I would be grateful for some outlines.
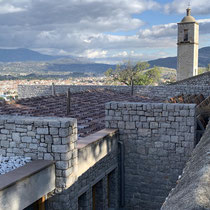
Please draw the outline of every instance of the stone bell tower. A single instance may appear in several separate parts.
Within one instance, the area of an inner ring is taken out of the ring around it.
[[[178,23],[178,39],[177,46],[178,44],[177,55],[177,81],[185,79],[194,76],[198,74],[198,55],[199,35],[199,24],[196,22],[195,18],[191,16],[191,10],[189,7],[187,10],[187,16],[184,17],[180,23]]]

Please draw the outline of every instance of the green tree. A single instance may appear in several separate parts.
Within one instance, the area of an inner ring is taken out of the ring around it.
[[[139,62],[135,64],[133,64],[129,61],[128,61],[123,65],[117,65],[116,69],[115,70],[111,69],[108,69],[105,73],[105,75],[111,78],[112,80],[121,82],[129,86],[131,86],[131,95],[133,95],[134,85],[150,85],[155,82],[159,80],[160,76],[160,72],[158,67],[155,67],[149,70],[146,70],[149,68],[149,64],[146,62]]]
[[[206,68],[206,72],[210,72],[210,64],[208,64],[208,66]]]

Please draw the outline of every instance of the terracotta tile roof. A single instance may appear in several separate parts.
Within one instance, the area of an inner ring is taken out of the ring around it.
[[[105,116],[105,103],[112,101],[145,102],[162,102],[163,100],[159,98],[154,98],[139,96],[130,96],[129,94],[112,91],[108,90],[100,89],[98,90],[94,90],[78,93],[71,94],[71,106],[70,113],[71,114],[67,115],[67,99],[66,94],[57,96],[51,96],[30,98],[18,100],[16,103],[8,103],[4,105],[0,106],[0,115],[6,114],[16,115],[39,116],[47,116],[68,117],[77,118],[78,122],[78,132],[80,137],[84,137],[97,131],[105,128],[104,118]]]

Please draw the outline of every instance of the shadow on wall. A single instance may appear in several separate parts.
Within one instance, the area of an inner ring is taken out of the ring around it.
[[[83,138],[83,142],[89,142],[92,138],[93,142],[88,144],[84,147],[78,149],[78,175],[80,175],[90,168],[102,158],[104,157],[109,153],[113,151],[117,151],[118,134],[116,134],[116,130],[113,130],[112,133],[107,134],[107,133],[106,129],[105,129],[91,135],[87,137]],[[105,133],[104,136],[103,136],[103,132]],[[98,138],[98,140],[95,139]],[[102,135],[103,137],[101,138]]]
[[[106,209],[109,207],[113,208],[118,207],[118,173],[117,168],[118,164],[117,159],[117,135],[115,132],[112,136],[107,136],[91,144],[89,144],[85,147],[81,149],[78,149],[78,154],[79,158],[78,165],[78,179],[68,188],[57,194],[51,194],[47,202],[48,209],[54,210],[55,209],[68,209],[72,210],[79,209],[94,209],[94,207],[100,206],[100,209]],[[108,187],[108,183],[112,183],[111,186]]]

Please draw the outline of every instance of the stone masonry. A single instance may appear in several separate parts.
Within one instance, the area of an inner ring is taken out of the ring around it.
[[[210,190],[210,174],[209,165],[210,143],[210,123],[207,127],[205,132],[200,141],[194,150],[190,159],[187,163],[185,169],[184,167],[184,172],[178,181],[176,186],[170,193],[161,209],[162,210],[175,210],[179,209],[184,210],[206,210],[210,209],[210,196],[209,198]]]
[[[175,185],[177,178],[181,174],[186,162],[189,158],[194,147],[195,131],[196,127],[195,122],[195,105],[148,103],[122,103],[113,102],[106,104],[106,128],[119,128],[119,140],[123,142],[125,150],[125,161],[124,165],[125,169],[125,209],[137,209],[146,210],[150,209],[154,210],[159,209],[170,191]]]
[[[182,80],[176,82],[171,84],[172,85],[180,85],[178,86],[182,85],[182,86],[184,85],[193,86],[191,85],[196,86],[209,86],[210,84],[210,72],[205,72],[205,73],[197,75],[197,76],[192,77]]]
[[[210,86],[204,85],[200,85],[198,82],[198,85],[190,85],[186,84],[182,85],[178,85],[156,86],[135,86],[134,88],[134,92],[135,94],[139,94],[141,96],[146,96],[161,97],[159,98],[165,97],[166,99],[177,95],[184,94],[201,94],[201,93],[206,97],[210,95]],[[104,89],[113,90],[118,92],[129,93],[130,93],[130,87],[128,86],[82,86],[68,85],[64,85],[62,86],[54,86],[56,94],[62,94],[67,92],[68,88],[69,88],[72,93],[80,92],[90,90]],[[42,96],[52,95],[52,86],[36,85],[21,85],[19,86],[18,87],[18,97],[21,98],[28,98]]]
[[[30,157],[34,160],[53,160],[55,163],[56,189],[47,195],[48,198],[47,203],[48,208],[52,210],[62,209],[66,210],[67,209],[73,210],[78,209],[78,205],[79,197],[83,195],[86,197],[87,209],[92,208],[92,188],[100,182],[102,187],[101,189],[97,189],[101,194],[101,199],[104,200],[103,205],[103,209],[107,209],[108,203],[107,196],[107,180],[110,173],[115,173],[114,177],[111,181],[115,183],[112,195],[113,197],[114,195],[116,203],[112,203],[112,207],[117,207],[118,202],[117,173],[117,146],[118,136],[116,131],[110,132],[102,138],[81,148],[78,148],[77,129],[77,123],[76,119],[69,118],[47,117],[8,116],[4,115],[1,115],[0,120],[0,155],[7,156],[17,156]],[[81,163],[86,161],[86,166],[85,170]]]
[[[77,152],[76,148],[77,128],[77,123],[75,119],[63,118],[27,117],[1,116],[0,121],[0,147],[0,154],[4,156],[19,156],[30,157],[34,160],[40,159],[47,160],[54,160],[56,167],[55,174],[56,172],[56,188],[55,192],[59,192],[64,189],[71,185],[74,181],[75,177],[74,173],[76,169],[77,163]]]
[[[107,128],[118,129],[111,134],[106,135],[101,139],[95,139],[87,144],[83,147],[78,147],[77,143],[86,141],[77,139],[77,120],[69,118],[49,117],[5,116],[1,116],[0,121],[0,153],[4,156],[11,156],[18,155],[28,157],[32,157],[33,160],[39,159],[54,160],[56,167],[56,189],[48,195],[47,205],[51,210],[60,209],[90,209],[94,206],[102,206],[100,210],[111,208],[118,208],[118,199],[123,203],[123,196],[125,196],[125,210],[137,209],[146,210],[150,209],[154,210],[159,209],[170,191],[175,185],[177,180],[190,156],[195,144],[195,132],[196,128],[195,109],[195,105],[189,104],[147,103],[115,102],[110,102],[106,104],[106,117],[105,122]],[[135,93],[144,96],[159,96],[166,98],[181,94],[198,94],[202,93],[205,97],[210,95],[210,86],[182,86],[170,85],[157,87],[149,86],[135,86]],[[30,97],[36,96],[41,94],[51,95],[50,85],[45,92],[43,87],[39,87],[37,92],[36,86],[21,86],[21,90],[20,95],[25,94]],[[58,86],[60,93],[65,91],[70,87],[72,92],[77,91],[81,91],[80,87],[66,86]],[[124,148],[124,153],[119,153],[117,145],[118,141]],[[125,180],[124,188],[118,189],[119,180]],[[126,86],[121,86],[118,91],[130,91],[130,88]],[[82,90],[88,90],[88,87],[83,86]],[[120,169],[125,169],[118,173],[118,164]],[[95,88],[103,88],[99,86],[92,86]],[[119,154],[123,156],[118,160]]]

